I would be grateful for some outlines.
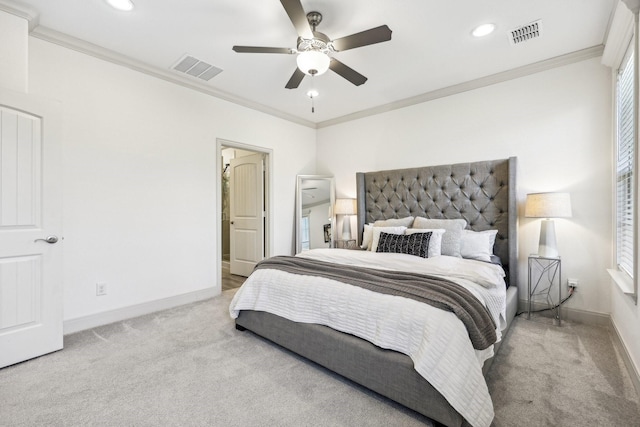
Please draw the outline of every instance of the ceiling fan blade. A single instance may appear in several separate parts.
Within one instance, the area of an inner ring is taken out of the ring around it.
[[[290,89],[294,89],[298,88],[298,87],[305,76],[305,73],[303,72],[298,68],[297,67],[295,71],[293,74],[290,79],[287,83],[285,87],[285,88]]]
[[[265,47],[243,46],[233,46],[233,51],[240,53],[263,53],[286,54],[291,54],[295,53],[293,49],[287,48]]]
[[[311,39],[314,37],[305,12],[301,4],[300,0],[281,0],[281,2],[296,30],[299,36],[305,39]]]
[[[370,29],[365,31],[340,38],[332,41],[333,46],[336,51],[343,51],[390,40],[392,32],[386,24],[385,25]]]
[[[338,74],[350,82],[357,86],[364,84],[367,80],[367,78],[341,62],[334,58],[331,58],[331,60],[329,68],[334,72]]]

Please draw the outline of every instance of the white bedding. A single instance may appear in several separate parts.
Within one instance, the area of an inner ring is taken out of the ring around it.
[[[441,393],[456,410],[474,427],[490,426],[494,416],[493,407],[482,371],[483,362],[493,355],[493,346],[481,351],[474,350],[465,327],[455,314],[410,299],[373,292],[359,287],[320,277],[295,275],[277,270],[261,269],[255,271],[237,292],[230,305],[230,314],[235,319],[241,310],[265,311],[298,322],[322,324],[367,340],[382,348],[391,349],[408,355],[413,360],[416,371]],[[297,255],[337,263],[383,269],[408,271],[445,277],[467,288],[488,308],[497,326],[496,331],[499,341],[506,317],[506,289],[502,267],[493,264],[446,256],[425,259],[410,255],[336,249],[314,249]]]

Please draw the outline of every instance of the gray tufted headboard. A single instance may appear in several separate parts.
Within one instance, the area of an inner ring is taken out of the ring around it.
[[[501,259],[506,272],[509,284],[517,284],[517,215],[516,192],[516,157],[506,159],[383,171],[356,174],[357,183],[358,243],[362,242],[363,225],[381,219],[400,218],[411,216],[420,216],[430,218],[465,219],[468,224],[467,228],[476,231],[498,229],[494,251]]]

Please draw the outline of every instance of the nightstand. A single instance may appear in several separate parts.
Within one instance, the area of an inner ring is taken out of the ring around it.
[[[528,257],[528,301],[527,318],[531,319],[532,305],[533,300],[544,301],[551,310],[555,307],[556,313],[557,325],[561,326],[561,306],[562,302],[561,277],[561,261],[560,257],[545,257],[533,254]],[[557,302],[553,299],[552,290],[556,284],[558,288],[558,298]]]
[[[346,249],[360,249],[357,244],[356,240],[354,239],[347,240],[337,239],[339,240],[335,240],[334,245],[335,248]]]

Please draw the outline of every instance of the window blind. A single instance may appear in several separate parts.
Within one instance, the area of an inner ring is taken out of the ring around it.
[[[624,59],[619,70],[616,83],[617,147],[616,169],[617,173],[616,188],[616,210],[617,232],[616,240],[617,252],[617,263],[619,268],[633,277],[634,265],[634,217],[635,213],[634,204],[634,176],[635,172],[634,157],[635,146],[634,123],[634,68],[633,53],[629,53]]]

